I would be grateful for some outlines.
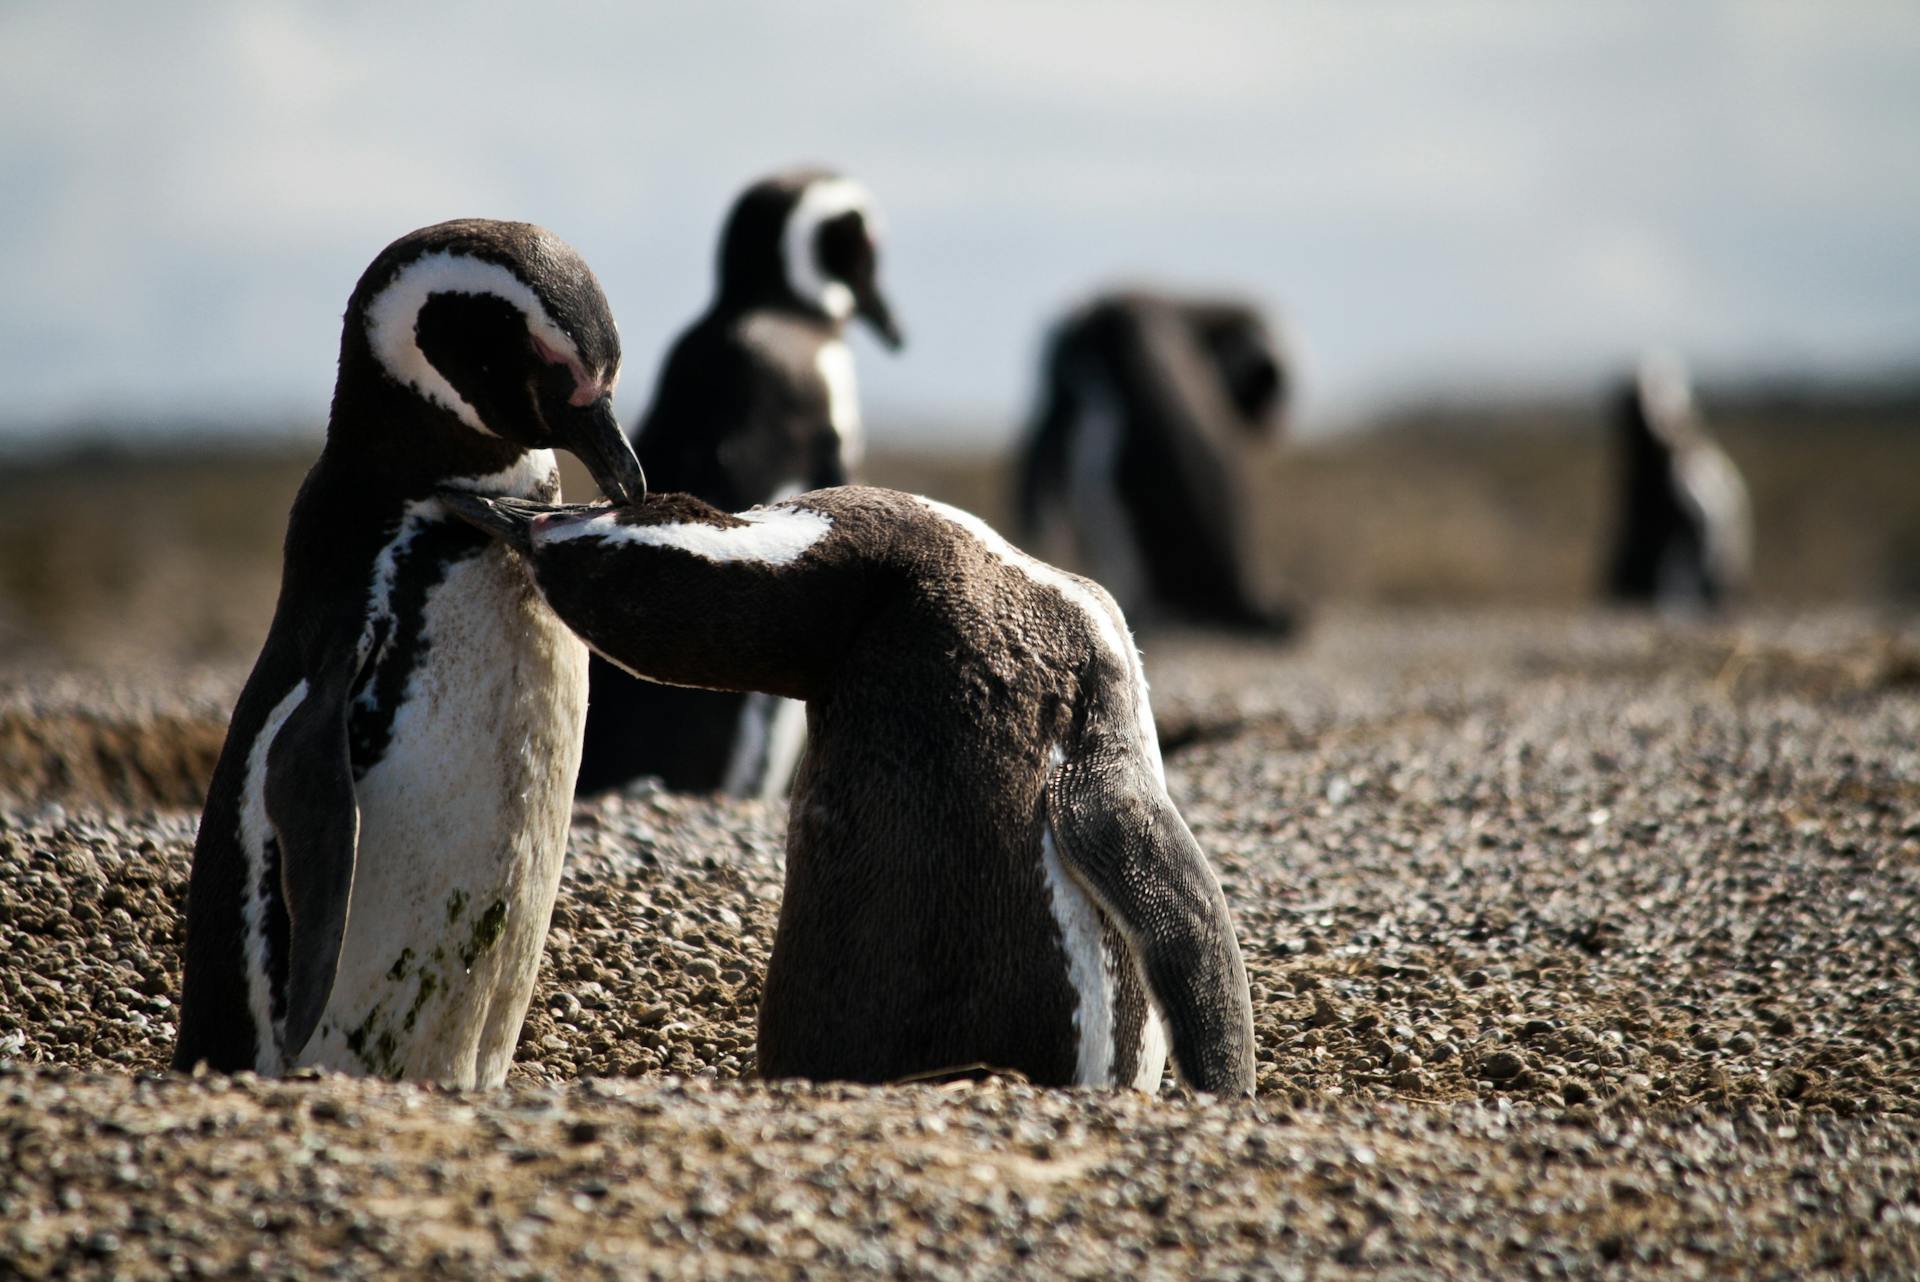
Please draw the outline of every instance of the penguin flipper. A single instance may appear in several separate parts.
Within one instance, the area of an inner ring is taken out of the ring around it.
[[[306,697],[291,711],[269,749],[264,792],[267,814],[279,844],[281,888],[289,919],[285,1036],[285,1053],[290,1061],[310,1040],[330,999],[345,934],[357,852],[359,818],[348,740],[351,689],[361,665],[359,653],[348,650],[328,660],[310,684]]]
[[[1159,1013],[1169,1029],[1172,1053],[1185,1081],[1196,1090],[1249,1097],[1254,1089],[1253,1030],[1248,981],[1223,891],[1204,854],[1138,748],[1112,729],[1082,726],[1077,747],[1052,773],[1045,788],[1046,820],[1063,861],[1119,927],[1135,955]]]

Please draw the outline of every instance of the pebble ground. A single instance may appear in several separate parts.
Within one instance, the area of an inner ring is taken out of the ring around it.
[[[545,969],[508,1088],[464,1092],[327,1077],[276,1081],[168,1076],[181,912],[194,818],[174,777],[202,752],[211,677],[175,697],[69,683],[57,700],[0,691],[15,724],[0,837],[0,1277],[1600,1277],[1914,1277],[1920,1262],[1920,619],[1835,613],[1709,627],[1610,617],[1402,612],[1331,614],[1295,649],[1185,635],[1148,639],[1173,794],[1227,885],[1254,984],[1260,1095],[1251,1105],[1185,1095],[1037,1090],[1017,1081],[869,1089],[753,1081],[753,1019],[779,898],[783,815],[773,806],[640,792],[581,804]],[[90,728],[73,760],[36,723],[57,714]]]

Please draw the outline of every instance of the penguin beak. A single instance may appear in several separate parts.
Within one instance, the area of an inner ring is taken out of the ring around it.
[[[471,491],[441,486],[437,492],[441,500],[449,509],[475,527],[527,555],[532,551],[532,526],[536,517],[550,510],[544,505],[529,504],[509,499],[484,497]]]
[[[646,497],[647,487],[641,464],[614,414],[611,393],[583,406],[570,406],[558,416],[556,443],[578,456],[604,494],[616,505],[628,505]]]
[[[872,275],[868,274],[853,287],[856,314],[864,320],[889,350],[898,350],[904,345],[904,336],[894,318],[891,309]]]

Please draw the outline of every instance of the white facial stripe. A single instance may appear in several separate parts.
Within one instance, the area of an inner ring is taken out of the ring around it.
[[[827,389],[829,422],[840,439],[842,458],[848,468],[856,467],[864,454],[864,445],[853,358],[846,343],[837,339],[821,345],[816,356],[816,368]]]
[[[448,250],[425,255],[406,266],[368,305],[368,336],[375,355],[390,374],[428,400],[450,410],[469,428],[487,435],[495,435],[480,419],[478,414],[419,349],[416,331],[419,312],[432,295],[446,293],[494,296],[511,303],[525,316],[529,332],[577,371],[583,369],[576,344],[553,320],[533,290],[505,266]]]
[[[830,317],[843,321],[852,315],[856,303],[851,290],[845,283],[825,277],[817,260],[816,235],[823,224],[853,210],[861,213],[871,235],[877,235],[866,188],[847,178],[818,180],[806,187],[787,219],[782,238],[783,258],[789,285],[797,296],[817,306]]]
[[[268,758],[274,739],[308,692],[308,682],[302,678],[271,711],[249,751],[246,764],[237,832],[247,874],[241,897],[248,1006],[256,1028],[256,1072],[278,1074],[283,1068],[281,1029],[272,1018],[272,997],[269,984],[266,927],[268,905],[260,887],[266,872],[266,843],[274,834],[265,801]]]
[[[647,525],[622,525],[610,514],[583,520],[565,520],[537,523],[532,534],[536,545],[592,537],[609,544],[632,544],[679,549],[715,563],[755,563],[782,567],[798,559],[832,529],[830,517],[803,507],[755,508],[735,515],[745,525],[720,527],[694,522]]]
[[[1164,768],[1152,715],[1144,668],[1119,608],[1100,586],[1067,574],[1015,548],[985,522],[969,512],[920,496],[914,496],[923,506],[972,534],[989,552],[1005,564],[1059,593],[1065,600],[1081,610],[1097,639],[1132,678],[1134,687],[1134,711],[1140,739],[1154,774],[1164,786]]]

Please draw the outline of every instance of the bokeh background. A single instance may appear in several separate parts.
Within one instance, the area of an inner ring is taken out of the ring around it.
[[[1007,454],[1019,435],[1046,322],[1094,286],[1121,279],[1245,291],[1285,318],[1299,362],[1293,432],[1265,469],[1261,556],[1269,575],[1318,600],[1568,603],[1592,597],[1609,514],[1602,392],[1641,351],[1658,346],[1691,358],[1710,420],[1755,491],[1760,603],[1894,603],[1920,595],[1920,16],[1911,4],[1129,3],[273,4],[12,3],[0,9],[0,658],[16,662],[249,655],[265,628],[286,505],[320,439],[345,296],[371,255],[400,231],[458,214],[527,218],[555,228],[595,264],[620,319],[627,352],[620,413],[638,417],[667,342],[705,304],[720,216],[747,179],[795,161],[829,161],[865,179],[887,218],[884,275],[911,337],[898,358],[856,338],[876,480],[931,491],[1003,520]]]

